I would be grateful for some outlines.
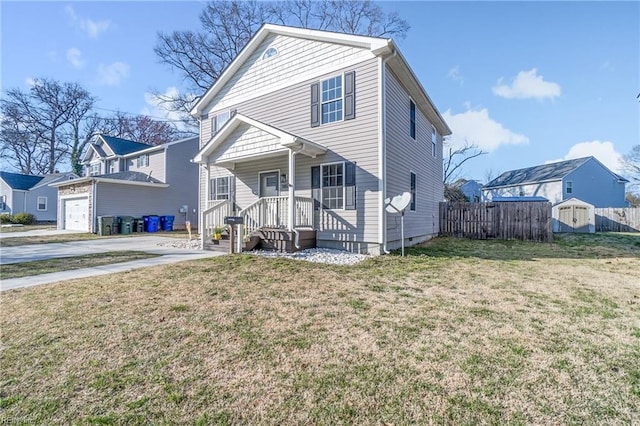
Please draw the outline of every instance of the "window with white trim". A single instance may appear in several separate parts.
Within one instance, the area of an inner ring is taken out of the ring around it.
[[[432,130],[431,134],[432,148],[432,153],[433,157],[436,157],[437,155],[437,134],[436,130],[434,126],[431,126],[431,130]]]
[[[137,157],[137,166],[138,168],[143,167],[148,167],[149,165],[149,154],[143,154]]]
[[[566,181],[566,193],[568,194],[572,194],[573,190],[573,182],[571,181]]]
[[[98,162],[90,164],[89,171],[90,176],[99,175],[101,170],[100,171],[101,166],[100,162]]]
[[[37,199],[37,210],[40,211],[46,211],[47,209],[47,201],[48,201],[46,196],[38,196]]]
[[[323,207],[327,209],[343,209],[344,205],[344,188],[343,184],[344,180],[344,163],[334,163],[332,164],[327,164],[322,166],[322,199]]]
[[[262,59],[265,60],[278,55],[278,51],[277,49],[273,47],[270,47],[266,49],[262,56]]]
[[[109,173],[115,173],[115,160],[112,160],[108,162],[109,168],[108,167]]]
[[[342,75],[338,75],[338,76],[321,81],[321,120],[322,124],[325,124],[337,121],[341,121],[343,118],[343,100],[342,79]]]
[[[411,99],[410,102],[409,107],[410,129],[410,134],[411,138],[416,139],[416,108],[415,104]]]
[[[210,200],[226,200],[230,199],[230,186],[229,175],[224,177],[212,178],[210,182]]]
[[[416,210],[417,200],[417,176],[414,172],[410,172],[410,187],[411,199],[410,208],[411,212]]]
[[[231,110],[227,110],[218,114],[217,115],[212,117],[211,122],[212,134],[214,134],[218,132],[231,117]]]

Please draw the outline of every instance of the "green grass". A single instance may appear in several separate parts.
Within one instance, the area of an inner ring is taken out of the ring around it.
[[[408,256],[387,255],[347,267],[243,255],[225,256],[2,293],[0,324],[3,334],[0,361],[4,372],[0,386],[0,422],[27,418],[31,424],[460,424],[640,424],[640,255],[635,248],[640,235],[613,235],[559,236],[553,244],[437,239],[408,251]]]
[[[109,252],[90,254],[81,256],[60,258],[10,264],[0,265],[0,276],[4,279],[17,278],[71,270],[87,268],[150,258],[159,256],[160,255],[136,251],[111,251]]]

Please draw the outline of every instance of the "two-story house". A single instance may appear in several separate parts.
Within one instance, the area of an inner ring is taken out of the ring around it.
[[[101,135],[88,148],[83,157],[85,177],[57,184],[59,213],[58,228],[94,232],[98,230],[98,216],[126,216],[141,217],[147,215],[175,215],[174,229],[184,228],[186,220],[192,221],[193,228],[197,228],[197,196],[198,168],[190,161],[198,150],[198,138],[194,137],[155,146],[140,143],[124,139]]]
[[[4,172],[0,173],[0,213],[6,213],[12,215],[22,212],[33,214],[38,222],[56,222],[57,218],[57,190],[49,185],[59,182],[63,182],[79,177],[71,172],[42,175],[32,175]]]
[[[411,192],[411,202],[405,214],[405,243],[414,244],[438,234],[438,203],[443,200],[442,139],[451,131],[393,40],[267,24],[260,29],[215,83],[196,103],[190,113],[200,121],[200,150],[193,160],[200,165],[199,193],[203,241],[208,238],[214,226],[221,225],[223,216],[231,214],[243,217],[246,235],[264,228],[285,230],[294,250],[298,242],[311,232],[317,246],[378,254],[399,247],[401,242],[400,215],[385,212],[385,199],[407,192]]]
[[[483,187],[483,200],[489,201],[511,197],[541,197],[555,204],[572,198],[576,198],[597,207],[627,207],[628,203],[625,199],[625,186],[629,181],[610,170],[595,158],[591,156],[508,171],[503,173],[488,183]]]

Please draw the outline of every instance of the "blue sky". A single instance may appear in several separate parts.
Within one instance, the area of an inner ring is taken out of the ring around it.
[[[390,2],[383,3],[384,9],[397,11],[412,24],[407,39],[397,41],[405,57],[454,132],[451,143],[458,144],[466,139],[489,152],[464,168],[461,177],[484,180],[489,173],[495,176],[504,171],[551,161],[593,155],[614,170],[619,172],[618,158],[640,142],[640,103],[636,97],[640,90],[640,2]],[[1,5],[1,83],[3,89],[16,86],[26,90],[30,79],[37,77],[50,77],[66,81],[77,81],[99,98],[98,106],[104,109],[164,116],[149,96],[152,90],[166,91],[182,89],[181,77],[159,62],[153,51],[157,32],[199,28],[198,16],[203,6],[202,2],[27,2],[3,1]]]

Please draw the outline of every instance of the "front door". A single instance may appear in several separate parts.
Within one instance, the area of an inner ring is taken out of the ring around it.
[[[260,183],[260,197],[274,197],[279,195],[279,171],[274,171],[272,172],[266,172],[260,173],[259,177]]]

